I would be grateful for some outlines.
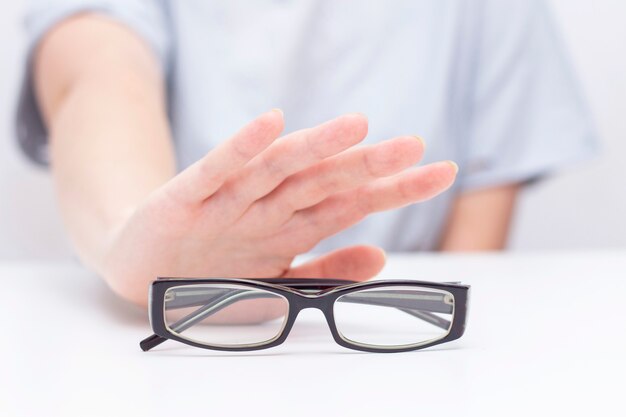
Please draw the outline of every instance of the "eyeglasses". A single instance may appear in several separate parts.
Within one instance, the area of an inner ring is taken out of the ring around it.
[[[160,278],[152,283],[150,290],[150,322],[155,334],[140,342],[141,350],[148,351],[169,338],[195,347],[226,351],[248,351],[274,347],[285,341],[300,311],[306,308],[318,308],[323,312],[335,341],[346,348],[372,352],[398,352],[416,350],[458,339],[463,335],[465,329],[469,290],[470,286],[457,283],[438,283],[409,280],[380,280],[365,282],[331,279],[305,278],[232,279],[220,278],[194,279]]]

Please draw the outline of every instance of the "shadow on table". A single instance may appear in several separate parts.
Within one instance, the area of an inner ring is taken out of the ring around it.
[[[156,350],[150,352],[145,356],[170,357],[211,357],[215,358],[238,357],[274,357],[295,356],[318,355],[374,355],[378,356],[383,355],[419,355],[437,352],[446,351],[462,350],[463,347],[444,346],[438,347],[438,346],[421,350],[389,354],[387,353],[374,353],[345,349],[338,346],[335,348],[331,345],[324,343],[324,347],[319,349],[304,349],[297,346],[299,342],[294,342],[292,347],[298,350],[280,351],[274,350],[279,348],[275,348],[264,350],[245,352],[226,352],[198,349],[185,345],[166,347],[160,347]]]
[[[124,300],[115,294],[102,282],[101,289],[94,296],[94,303],[113,319],[121,324],[131,325],[134,327],[140,326],[146,328],[148,321],[148,315],[147,311]]]

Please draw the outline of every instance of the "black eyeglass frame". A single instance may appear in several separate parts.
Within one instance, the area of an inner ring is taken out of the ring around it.
[[[141,350],[147,351],[169,339],[203,349],[226,351],[250,351],[270,348],[282,344],[286,339],[300,311],[306,308],[316,308],[322,311],[336,343],[350,349],[369,352],[385,352],[389,353],[413,351],[456,340],[464,334],[466,326],[469,294],[470,286],[455,282],[440,283],[414,280],[377,280],[362,282],[336,279],[316,278],[267,278],[263,279],[231,278],[182,278],[162,277],[153,282],[150,287],[149,310],[150,321],[154,334],[140,342]],[[205,284],[241,285],[277,294],[288,300],[288,315],[280,333],[266,343],[242,346],[228,346],[199,343],[180,336],[170,330],[165,321],[165,294],[169,288],[191,285],[195,286]],[[353,342],[342,337],[336,326],[334,316],[334,303],[341,296],[358,291],[393,286],[410,287],[447,291],[454,296],[454,306],[450,329],[446,335],[441,338],[413,345],[406,345],[394,347],[379,347]],[[307,291],[320,291],[311,294]]]

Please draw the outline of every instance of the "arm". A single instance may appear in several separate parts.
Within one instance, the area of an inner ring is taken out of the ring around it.
[[[38,100],[50,132],[51,164],[58,199],[66,228],[78,254],[85,263],[99,270],[114,230],[122,221],[146,196],[173,176],[175,171],[173,152],[165,112],[163,79],[155,59],[148,47],[130,30],[103,17],[85,14],[65,20],[45,36],[36,54],[34,75]]]
[[[520,188],[520,184],[510,184],[501,186],[466,192],[458,196],[453,205],[443,237],[440,250],[447,251],[466,251],[499,250],[505,248],[517,196]]]
[[[85,14],[65,21],[45,37],[36,55],[35,77],[38,99],[50,132],[52,171],[65,224],[79,256],[86,266],[98,273],[118,295],[138,305],[147,306],[148,285],[158,276],[287,277],[338,277],[363,281],[377,274],[385,263],[381,249],[362,245],[339,249],[295,268],[290,268],[294,257],[311,249],[321,240],[355,224],[370,213],[392,209],[434,197],[452,185],[457,170],[447,161],[412,167],[422,156],[423,144],[411,136],[400,136],[372,146],[355,147],[367,135],[367,120],[362,114],[347,114],[311,128],[296,131],[279,138],[285,122],[281,111],[269,111],[259,116],[177,175],[165,109],[163,77],[149,48],[131,31],[100,16]]]

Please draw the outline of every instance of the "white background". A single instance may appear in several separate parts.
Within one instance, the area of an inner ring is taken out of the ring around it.
[[[603,154],[593,161],[547,181],[525,192],[518,210],[511,246],[516,250],[529,250],[626,246],[626,166],[622,159],[626,153],[626,28],[623,21],[626,16],[626,3],[618,0],[552,0],[555,13],[588,98],[602,138]],[[19,87],[23,44],[21,22],[22,0],[3,3],[0,15],[0,49],[2,56],[0,77],[0,259],[39,258],[51,259],[69,256],[70,251],[59,220],[51,181],[47,172],[33,167],[24,160],[15,145],[13,124],[15,111],[15,98]]]

